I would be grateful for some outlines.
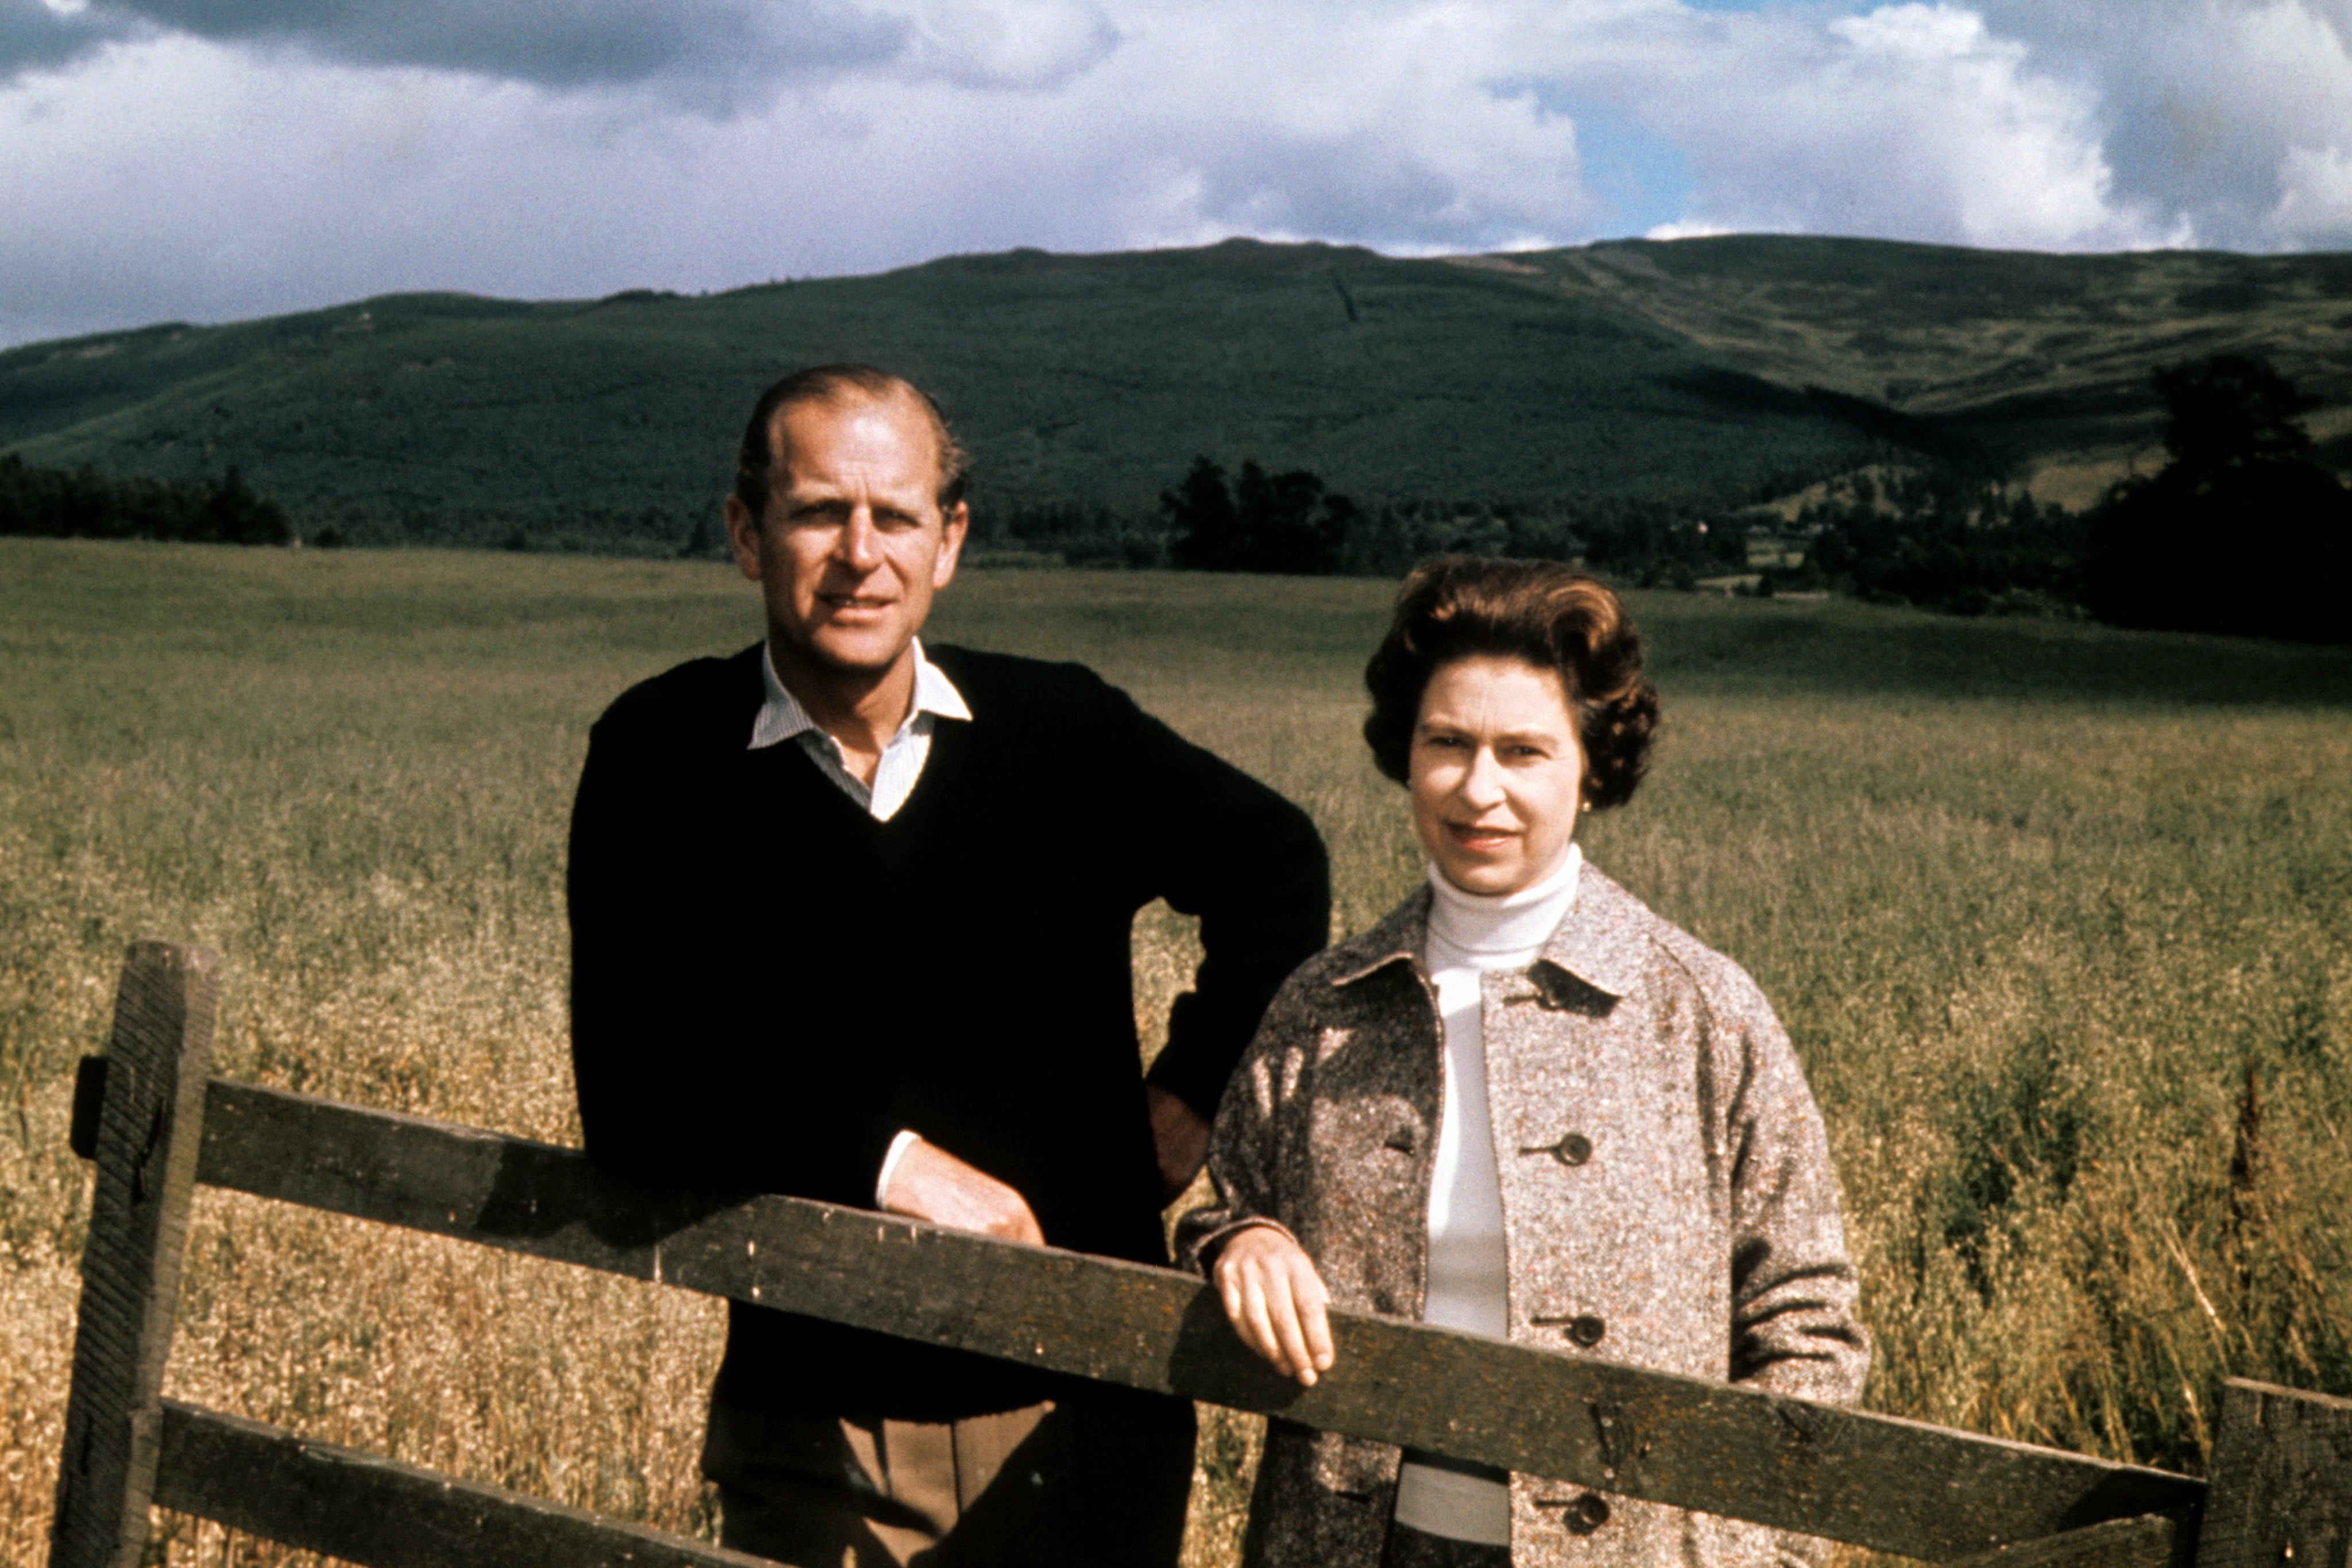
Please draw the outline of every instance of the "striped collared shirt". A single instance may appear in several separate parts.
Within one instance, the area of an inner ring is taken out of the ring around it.
[[[766,699],[755,720],[749,744],[753,750],[795,739],[825,776],[877,821],[887,821],[902,807],[915,787],[926,764],[938,717],[970,720],[971,714],[955,685],[925,657],[919,639],[912,643],[915,664],[913,700],[907,718],[883,748],[871,786],[850,771],[839,743],[814,721],[776,674],[771,650],[764,650],[761,664]]]

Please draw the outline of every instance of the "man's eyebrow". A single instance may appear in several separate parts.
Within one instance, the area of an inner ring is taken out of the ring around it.
[[[787,495],[784,500],[785,514],[796,517],[833,514],[845,514],[857,505],[854,497],[839,493],[824,493],[796,497]],[[878,499],[870,502],[871,512],[876,517],[908,521],[921,521],[921,512],[918,509]]]

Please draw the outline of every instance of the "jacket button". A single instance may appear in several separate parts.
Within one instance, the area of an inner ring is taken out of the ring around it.
[[[1589,1138],[1579,1133],[1571,1133],[1565,1135],[1555,1147],[1556,1157],[1563,1164],[1569,1166],[1580,1166],[1591,1156],[1592,1145]]]
[[[1595,1493],[1589,1492],[1573,1499],[1540,1499],[1536,1505],[1540,1508],[1558,1508],[1561,1510],[1561,1524],[1571,1535],[1589,1536],[1610,1519],[1611,1510],[1606,1499]]]
[[[1568,1338],[1580,1346],[1589,1348],[1598,1343],[1605,1335],[1605,1323],[1601,1318],[1589,1313],[1573,1318],[1564,1331]]]

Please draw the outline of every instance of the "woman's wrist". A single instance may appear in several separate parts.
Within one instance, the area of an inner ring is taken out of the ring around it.
[[[1241,1217],[1205,1238],[1197,1245],[1196,1255],[1203,1277],[1213,1278],[1215,1270],[1233,1242],[1248,1231],[1265,1230],[1273,1232],[1295,1246],[1299,1245],[1290,1231],[1277,1220],[1260,1216]]]

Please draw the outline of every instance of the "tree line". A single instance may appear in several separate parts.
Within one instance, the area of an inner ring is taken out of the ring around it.
[[[2088,616],[2121,626],[2352,642],[2352,617],[2341,601],[2352,564],[2352,492],[2320,461],[2300,417],[2315,404],[2263,359],[2229,353],[2156,371],[2152,385],[2166,412],[2167,465],[2154,476],[2127,478],[2080,515],[2009,490],[1984,463],[1945,453],[1885,474],[1856,473],[1835,498],[1803,507],[1785,541],[1802,551],[1800,562],[1765,567],[1757,592],[1827,591],[1965,614],[1998,612]],[[1736,515],[1696,519],[1669,506],[1626,501],[1538,512],[1507,507],[1359,506],[1303,470],[1272,475],[1245,461],[1235,478],[1205,455],[1160,498],[1166,563],[1186,570],[1396,574],[1419,557],[1445,549],[1582,559],[1591,569],[1643,586],[1692,587],[1700,577],[1746,575],[1751,534],[1778,532]]]
[[[1541,506],[1470,499],[1392,499],[1362,506],[1303,469],[1275,473],[1246,458],[1233,472],[1203,454],[1161,497],[1155,516],[1119,511],[1099,503],[1006,504],[975,508],[980,545],[1001,559],[1040,551],[1070,565],[1395,577],[1430,554],[1455,552],[1576,559],[1643,586],[1689,586],[1696,579],[1745,570],[1744,525],[1695,517],[1674,502],[1620,497],[1570,500]]]
[[[1234,471],[1202,454],[1145,517],[1095,504],[1013,504],[982,511],[983,544],[1004,556],[1025,550],[1072,564],[1295,574],[1401,575],[1416,559],[1450,551],[1571,559],[1639,587],[1690,588],[1703,578],[1754,577],[1758,592],[1826,591],[1953,612],[2081,614],[2120,625],[2338,642],[2352,640],[2352,621],[2338,602],[2352,560],[2352,494],[2319,459],[2301,417],[2313,404],[2264,360],[2230,353],[2157,371],[2168,462],[2157,475],[2126,479],[2082,515],[2010,492],[1982,463],[1892,453],[1884,469],[1858,468],[1785,527],[1757,523],[1752,507],[1696,517],[1674,502],[1615,497],[1541,506],[1423,499],[1360,505],[1303,468],[1274,472],[1247,458]],[[218,478],[168,481],[37,466],[0,455],[0,535],[288,544],[296,537],[285,509],[249,489],[234,464]],[[651,511],[615,521],[587,548],[656,548],[692,557],[724,553],[707,517],[675,548],[658,542],[679,520]],[[1761,534],[1784,559],[1749,574],[1750,538]],[[519,522],[505,534],[505,549],[538,548]],[[342,543],[331,526],[310,542]],[[1786,495],[1791,476],[1765,487]]]
[[[217,479],[172,481],[102,475],[89,464],[72,471],[32,465],[11,454],[0,457],[0,534],[44,538],[133,538],[250,545],[283,545],[293,540],[293,527],[282,507],[252,492],[234,464]]]

